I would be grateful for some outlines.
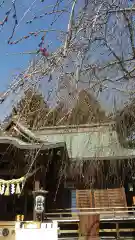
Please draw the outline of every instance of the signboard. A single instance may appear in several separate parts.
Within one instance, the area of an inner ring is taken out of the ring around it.
[[[43,213],[44,209],[45,199],[45,197],[38,195],[37,197],[36,195],[35,204],[35,212],[39,213]]]

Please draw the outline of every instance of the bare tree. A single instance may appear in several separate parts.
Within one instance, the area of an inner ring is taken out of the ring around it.
[[[14,90],[22,86],[24,91],[28,86],[34,85],[37,86],[44,78],[46,86],[48,81],[54,83],[47,88],[51,88],[51,94],[53,94],[56,100],[55,103],[61,101],[65,103],[71,102],[68,107],[69,109],[69,115],[74,106],[73,102],[75,103],[80,91],[85,88],[100,99],[106,100],[108,94],[112,99],[116,98],[115,101],[116,109],[119,101],[124,98],[124,100],[134,95],[134,68],[134,59],[135,55],[134,38],[134,29],[133,16],[135,11],[134,7],[128,7],[128,1],[123,1],[117,0],[111,1],[102,0],[84,1],[79,11],[78,8],[78,0],[73,0],[71,3],[67,32],[59,36],[61,38],[62,44],[60,48],[59,48],[49,56],[38,56],[34,66],[30,65],[29,67],[10,88]],[[4,94],[4,99],[8,95],[8,91]],[[109,103],[112,110],[112,102]]]
[[[79,10],[78,0],[71,0],[70,5],[69,21],[66,32],[61,31],[59,37],[62,43],[60,47],[54,52],[47,54],[45,48],[38,49],[36,58],[23,73],[20,74],[17,79],[1,97],[2,104],[9,94],[21,91],[24,95],[28,89],[32,89],[28,97],[22,100],[17,109],[17,113],[19,116],[18,121],[25,117],[30,128],[41,128],[43,119],[43,125],[73,124],[77,124],[106,121],[108,120],[105,113],[95,98],[107,100],[107,93],[114,101],[115,112],[119,106],[118,100],[125,99],[131,99],[134,97],[135,51],[135,42],[134,19],[135,7],[128,7],[128,1],[112,0],[98,0],[84,1]],[[133,115],[132,119],[129,114],[129,110],[125,119],[128,119],[127,125],[134,122],[134,105],[132,109]],[[47,105],[43,97],[34,91],[38,89],[42,90],[44,85],[44,94],[47,100]],[[120,113],[118,116],[119,124],[123,121],[122,130],[129,131],[125,128],[125,120],[119,118]],[[43,34],[42,39],[44,39],[44,34],[50,30],[43,30]],[[56,0],[56,5],[61,2]],[[52,94],[52,102],[49,102]],[[112,168],[108,174],[111,175]],[[112,102],[109,107],[112,109]],[[113,164],[113,171],[116,172]]]

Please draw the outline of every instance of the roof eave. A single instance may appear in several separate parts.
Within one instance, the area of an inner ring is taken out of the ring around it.
[[[44,150],[58,148],[65,148],[65,143],[61,142],[52,143],[48,142],[38,143],[32,143],[32,144],[24,142],[16,138],[10,137],[0,137],[0,144],[7,144],[12,145],[17,148],[20,149],[29,150],[33,150],[35,149]]]

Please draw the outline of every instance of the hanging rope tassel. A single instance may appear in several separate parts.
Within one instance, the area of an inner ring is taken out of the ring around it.
[[[18,196],[21,192],[20,186],[20,182],[18,182],[16,188],[16,193]]]
[[[5,191],[5,184],[2,184],[1,186],[1,190],[0,194],[3,195]]]
[[[10,184],[7,183],[5,193],[4,195],[7,196],[11,195],[10,194]]]
[[[11,185],[11,194],[15,194],[15,184],[13,182]]]
[[[2,184],[0,182],[0,193],[1,195],[2,188]]]

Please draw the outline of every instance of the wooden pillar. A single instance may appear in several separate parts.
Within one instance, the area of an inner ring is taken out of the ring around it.
[[[28,195],[24,194],[24,218],[26,221],[27,217],[27,196]]]
[[[120,224],[116,223],[116,233],[117,237],[116,235],[117,238],[115,239],[119,239],[120,238],[119,229],[119,225]]]
[[[96,214],[94,215],[81,215],[79,216],[80,220],[79,229],[80,234],[80,238],[81,240],[83,236],[83,239],[88,240],[99,240],[99,230],[100,216]]]
[[[32,190],[37,191],[40,189],[40,182],[39,181],[35,181],[34,184],[34,189]],[[33,221],[36,221],[36,213],[34,207],[33,208]]]

